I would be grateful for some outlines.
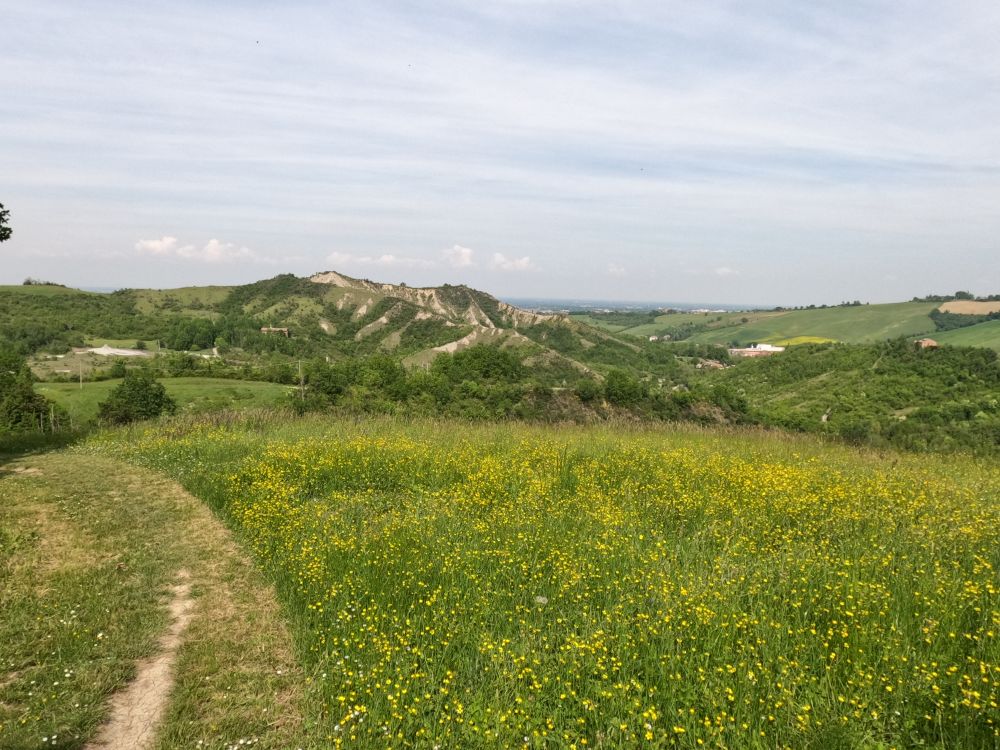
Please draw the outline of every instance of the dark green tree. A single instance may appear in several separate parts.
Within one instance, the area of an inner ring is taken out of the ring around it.
[[[50,412],[51,405],[45,398],[34,391],[33,377],[23,357],[11,348],[0,345],[0,433],[9,432],[44,431],[47,425],[51,427]]]
[[[125,424],[136,421],[154,418],[166,413],[171,414],[176,411],[176,403],[166,392],[165,387],[146,371],[135,371],[127,374],[122,382],[111,392],[106,400],[99,405],[98,417],[101,422],[109,424]]]
[[[646,396],[646,390],[642,383],[630,374],[618,369],[612,369],[607,374],[604,385],[605,397],[610,403],[622,406],[632,406],[636,404]]]
[[[9,210],[4,209],[3,203],[0,203],[0,242],[8,240],[12,234],[12,230],[8,225]]]

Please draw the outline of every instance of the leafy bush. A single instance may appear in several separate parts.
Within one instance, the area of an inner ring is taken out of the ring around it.
[[[143,371],[129,373],[123,380],[110,394],[107,400],[99,404],[98,418],[101,422],[109,424],[123,424],[157,417],[165,413],[171,414],[176,411],[176,403],[166,392],[164,386],[153,378],[151,374]]]
[[[594,380],[590,379],[584,379],[579,381],[575,389],[577,397],[584,403],[590,403],[596,400],[601,396],[602,390],[600,384]]]
[[[611,369],[607,375],[604,388],[605,396],[610,403],[622,406],[633,406],[647,395],[643,384],[629,374],[617,369]]]
[[[11,347],[0,347],[0,433],[45,431],[54,428],[57,409],[48,400],[34,391],[33,378],[24,358]],[[63,416],[62,410],[58,409],[59,417]]]

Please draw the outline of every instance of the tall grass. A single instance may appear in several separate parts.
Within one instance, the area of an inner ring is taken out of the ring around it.
[[[995,464],[862,453],[764,435],[615,428],[550,429],[508,425],[475,428],[444,422],[282,423],[277,417],[246,425],[176,424],[165,433],[134,431],[106,437],[96,445],[179,476],[227,518],[278,585],[324,710],[311,719],[324,743],[335,747],[728,747],[732,748],[995,747],[1000,691],[999,472]]]

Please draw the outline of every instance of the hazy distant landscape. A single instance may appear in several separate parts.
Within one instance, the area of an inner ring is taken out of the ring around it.
[[[54,406],[37,405],[39,429],[56,431],[96,425],[99,402],[130,372],[163,378],[185,412],[272,406],[307,411],[587,423],[623,419],[780,427],[866,444],[921,450],[969,450],[993,455],[999,447],[997,304],[962,292],[929,300],[870,305],[858,302],[792,309],[693,312],[671,308],[580,309],[565,313],[531,312],[465,286],[414,288],[327,272],[306,278],[283,275],[249,285],[126,290],[101,295],[56,285],[32,284],[0,288],[0,325],[39,383],[34,388]],[[744,352],[766,344],[776,351],[769,357],[747,359]]]

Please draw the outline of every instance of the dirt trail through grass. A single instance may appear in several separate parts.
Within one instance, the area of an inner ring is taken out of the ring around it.
[[[161,639],[159,653],[139,664],[135,680],[113,698],[111,716],[90,747],[108,750],[144,750],[151,747],[162,720],[174,682],[173,670],[183,634],[191,620],[193,605],[188,571],[182,569],[177,576],[182,582],[172,587],[172,597],[168,608],[171,618],[170,627]]]
[[[152,472],[102,457],[61,452],[0,464],[0,596],[5,614],[0,620],[0,747],[9,748],[227,748],[241,743],[278,748],[306,746],[301,717],[305,679],[295,662],[288,631],[272,590],[209,509],[175,483]]]

